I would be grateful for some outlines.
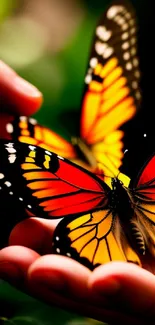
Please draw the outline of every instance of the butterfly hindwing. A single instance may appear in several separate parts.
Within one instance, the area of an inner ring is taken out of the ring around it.
[[[118,216],[115,216],[111,210],[104,210],[100,211],[89,214],[83,215],[77,218],[74,217],[67,219],[66,218],[61,221],[56,228],[53,238],[53,253],[55,253],[71,257],[93,270],[93,269],[99,265],[107,263],[114,260],[121,261],[125,261],[129,260],[140,265],[139,259],[137,255],[130,246],[125,237],[122,239],[122,243],[115,234],[115,230],[116,224],[118,220]]]
[[[148,160],[143,167],[140,172],[138,176],[134,186],[133,185],[132,196],[134,201],[133,203],[135,212],[135,216],[134,221],[135,219],[137,223],[137,217],[138,219],[138,224],[147,249],[154,253],[155,255],[155,154],[153,154]]]
[[[1,113],[0,116],[1,125],[0,128],[0,138],[14,141],[18,141],[22,143],[26,143],[32,145],[36,145],[47,150],[52,151],[69,159],[73,159],[77,156],[74,148],[71,143],[70,143],[62,137],[52,130],[41,125],[35,119],[31,117],[21,116],[19,117],[10,115],[5,113]]]

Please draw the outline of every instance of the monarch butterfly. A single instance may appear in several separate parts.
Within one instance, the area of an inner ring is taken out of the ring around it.
[[[103,170],[103,174],[113,175],[118,173],[118,169],[121,165],[123,156],[123,140],[124,132],[119,129],[123,124],[131,119],[135,114],[140,103],[139,79],[140,75],[139,68],[139,63],[137,57],[137,38],[136,40],[137,28],[135,14],[131,5],[125,1],[118,0],[108,7],[98,24],[96,28],[86,75],[84,91],[82,99],[79,126],[79,134],[71,137],[71,142],[69,142],[54,132],[39,125],[33,118],[21,117],[14,119],[14,117],[1,116],[1,123],[6,126],[5,133],[2,129],[0,136],[12,140],[16,140],[34,145],[38,145],[44,148],[55,152],[90,170],[94,171],[98,168]]]
[[[99,265],[114,260],[131,261],[141,265],[140,258],[148,252],[154,256],[155,252],[155,154],[152,155],[141,170],[134,185],[127,187],[120,181],[119,177],[111,177],[111,185],[112,189],[99,177],[87,170],[56,154],[38,147],[18,142],[17,143],[0,140],[0,149],[1,153],[0,166],[0,184],[1,192],[5,193],[6,197],[13,196],[14,200],[22,202],[24,208],[31,212],[31,215],[52,219],[59,218],[63,218],[57,226],[54,235],[52,252],[71,257],[85,265],[92,270]]]

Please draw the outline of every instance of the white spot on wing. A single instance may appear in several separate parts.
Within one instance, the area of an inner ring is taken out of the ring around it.
[[[133,57],[136,53],[136,49],[137,48],[133,47],[131,49],[131,54]]]
[[[0,179],[3,179],[4,178],[4,174],[2,173],[0,173]]]
[[[133,60],[133,64],[136,68],[139,64],[139,62],[137,58],[134,58]]]
[[[127,19],[131,19],[131,15],[128,11],[125,15]]]
[[[51,156],[52,156],[52,153],[46,150],[45,153]]]
[[[127,30],[129,26],[128,25],[126,22],[125,24],[123,24],[121,28],[122,28],[123,31]]]
[[[112,19],[116,16],[119,11],[120,6],[112,6],[112,8],[111,6],[107,12],[107,17],[108,19]]]
[[[12,154],[8,156],[8,159],[10,163],[14,163],[16,159],[16,155],[14,154]]]
[[[59,237],[57,235],[55,239],[57,240],[55,241],[59,241]]]
[[[13,192],[11,191],[8,193],[11,195],[13,195]]]
[[[96,30],[96,34],[102,41],[107,42],[110,38],[112,36],[112,32],[107,30],[105,26],[98,26]]]
[[[29,118],[29,122],[33,125],[36,125],[37,123],[37,121],[33,118]]]
[[[56,252],[59,253],[60,253],[60,249],[58,248],[56,248]]]
[[[90,59],[90,63],[89,63],[91,68],[95,68],[98,62],[98,59],[94,57]]]
[[[8,181],[7,180],[4,184],[8,187],[12,186],[10,185],[12,184]]]
[[[21,116],[19,117],[20,121],[25,122],[27,121],[27,117],[25,116]]]
[[[103,56],[105,59],[109,58],[113,53],[114,51],[112,47],[109,47],[104,51]]]
[[[132,87],[133,89],[137,89],[138,87],[138,82],[136,80],[132,82]]]
[[[140,73],[139,70],[136,70],[135,73],[134,73],[136,78],[139,78],[140,77]]]
[[[136,28],[134,26],[133,28],[131,28],[130,32],[131,36],[133,34],[135,34],[136,30]]]
[[[11,123],[7,123],[6,126],[6,131],[9,133],[13,133],[13,131],[14,129],[12,124]]]
[[[129,36],[128,32],[126,32],[122,34],[122,40],[126,40]]]
[[[106,43],[103,43],[98,41],[98,43],[97,41],[95,45],[95,49],[97,53],[97,54],[102,55],[107,48],[108,47]]]
[[[126,65],[126,69],[128,70],[132,70],[132,66],[131,62],[128,62]]]
[[[138,100],[141,99],[141,95],[139,91],[136,91],[135,95]]]
[[[31,205],[27,205],[27,207],[31,209],[33,207]]]
[[[122,45],[122,49],[126,50],[127,49],[129,48],[129,42],[124,42]]]
[[[129,60],[130,58],[130,53],[129,52],[125,52],[123,55],[124,60]]]
[[[23,201],[23,198],[21,197],[18,198],[20,199],[18,200]]]
[[[85,79],[85,83],[88,84],[92,81],[92,77],[89,73],[88,75],[86,75]]]
[[[13,147],[9,147],[5,149],[10,153],[11,153],[11,154],[16,152],[16,148],[15,150]]]
[[[130,41],[132,46],[133,45],[136,43],[136,38],[134,37],[132,37]]]
[[[14,144],[9,142],[9,144],[8,142],[5,146],[9,148],[12,148]]]
[[[29,145],[29,149],[33,151],[37,148],[36,147],[31,145]]]
[[[57,156],[58,158],[62,160],[64,160],[64,158],[58,155]]]

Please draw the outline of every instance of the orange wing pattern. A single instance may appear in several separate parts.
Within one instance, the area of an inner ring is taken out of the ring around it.
[[[72,144],[67,141],[62,137],[48,128],[42,126],[33,118],[29,118],[25,116],[16,117],[6,114],[1,113],[0,116],[1,125],[0,132],[0,138],[16,141],[33,145],[36,145],[45,149],[52,151],[69,159],[74,159],[76,156],[76,152]]]
[[[143,240],[150,251],[153,255],[154,257],[155,255],[155,156],[153,153],[153,155],[148,161],[142,169],[142,170],[138,178],[138,181],[132,192],[133,199],[133,203],[135,214],[133,220],[137,225],[137,216],[138,218],[138,225],[140,229],[142,236],[141,240]]]
[[[120,167],[123,154],[122,150],[123,146],[122,140],[124,133],[119,129],[123,124],[131,119],[135,114],[140,103],[141,96],[139,88],[139,80],[140,76],[139,67],[139,62],[137,56],[137,38],[136,40],[137,27],[133,7],[124,1],[117,1],[109,7],[101,19],[97,27],[87,73],[85,80],[86,84],[82,102],[80,133],[81,138],[90,146],[93,154],[98,162],[102,164],[105,173],[107,173],[107,165],[113,175],[118,174],[118,168]]]
[[[62,220],[57,227],[54,235],[53,246],[53,252],[71,257],[79,261],[91,269],[93,269],[99,265],[107,263],[114,260],[121,261],[131,261],[135,263],[140,265],[140,261],[137,255],[130,246],[125,237],[120,241],[118,240],[119,236],[116,237],[114,229],[116,228],[116,224],[118,221],[118,216],[113,216],[112,211],[108,210],[102,210],[94,213],[81,216],[75,219],[75,217],[65,220],[67,219]]]
[[[17,142],[15,143],[11,143],[0,140],[0,146],[2,157],[0,163],[0,171],[1,175],[0,182],[0,188],[2,191],[6,189],[13,193],[18,201],[21,197],[26,209],[38,216],[49,218],[58,218],[70,215],[78,215],[81,211],[85,212],[99,209],[107,204],[107,198],[105,194],[109,189],[103,182],[94,175],[56,154],[35,146]],[[9,189],[6,187],[9,181]]]
[[[81,143],[82,153],[76,148],[74,144],[70,143],[54,132],[41,126],[32,118],[22,117],[15,119],[9,117],[10,122],[6,123],[8,136],[6,138],[6,132],[0,132],[0,137],[8,139],[16,140],[41,147],[55,152],[90,170],[97,172],[100,170],[102,175],[114,176],[118,175],[118,169],[121,164],[123,156],[123,143],[122,139],[124,134],[120,127],[134,116],[140,103],[139,79],[140,75],[137,56],[137,38],[136,40],[137,28],[134,11],[132,7],[128,2],[120,0],[109,6],[96,27],[95,35],[85,80],[85,86],[81,108],[81,116],[79,128],[79,135]],[[5,120],[2,116],[1,123]]]

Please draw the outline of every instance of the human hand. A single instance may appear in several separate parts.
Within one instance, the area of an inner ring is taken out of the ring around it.
[[[42,300],[50,304],[65,308],[93,318],[114,324],[118,323],[123,324],[154,324],[155,314],[155,278],[153,274],[134,265],[127,263],[111,263],[101,266],[92,273],[85,267],[70,258],[54,255],[50,255],[51,249],[52,235],[57,222],[46,220],[42,220],[35,218],[31,218],[18,224],[12,231],[9,241],[10,246],[5,248],[0,251],[0,277],[6,280],[21,290]],[[42,100],[42,96],[38,90],[17,76],[10,68],[0,61],[0,77],[1,109],[7,111],[22,115],[31,115],[40,107]],[[150,263],[147,263],[146,268],[150,269]],[[153,264],[151,271],[155,271]]]
[[[0,277],[4,279],[21,290],[49,304],[53,305],[73,311],[88,317],[107,322],[110,324],[127,324],[143,325],[155,323],[155,278],[153,274],[131,263],[114,262],[98,267],[92,272],[82,265],[70,258],[58,255],[50,255],[52,239],[52,235],[56,225],[56,221],[43,220],[36,218],[30,218],[19,223],[13,230],[10,236],[9,242],[10,246],[5,248],[0,251]],[[155,265],[152,264],[152,272],[155,271]]]

